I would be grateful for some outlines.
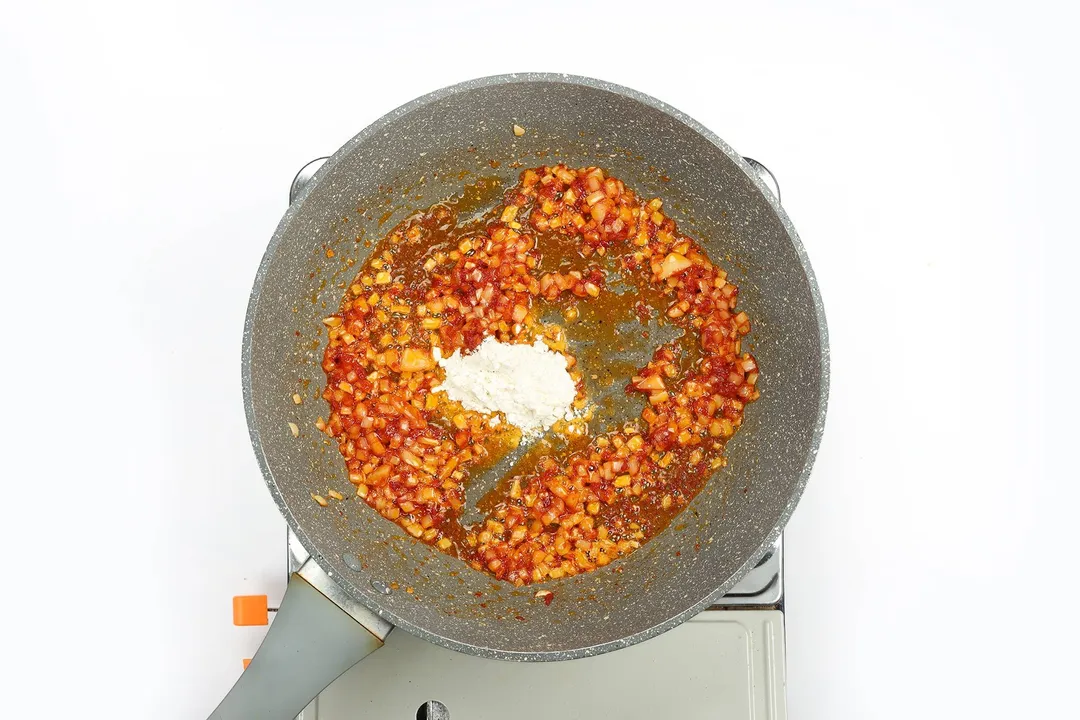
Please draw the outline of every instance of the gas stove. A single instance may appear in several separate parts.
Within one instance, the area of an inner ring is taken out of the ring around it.
[[[630,719],[677,718],[681,720],[783,720],[786,716],[783,592],[783,543],[781,538],[741,582],[698,616],[656,638],[605,655],[561,662],[525,663],[492,660],[455,652],[432,644],[401,631],[391,632],[384,646],[333,682],[300,715],[297,720],[340,720],[371,717],[383,720],[492,720],[512,717],[516,720],[591,719],[611,714]],[[287,564],[289,573],[297,571],[310,555],[289,530]]]
[[[518,720],[562,718],[596,718],[610,713],[624,718],[743,719],[783,720],[786,716],[783,544],[782,536],[751,572],[703,612],[675,629],[639,644],[604,655],[560,662],[523,663],[492,660],[450,651],[400,631],[389,634],[385,646],[334,681],[300,715],[298,720],[338,720],[368,717],[384,720],[484,720],[511,716]],[[291,575],[310,557],[290,530],[288,534],[286,569]],[[290,202],[326,159],[321,157],[302,168],[290,186]],[[764,166],[747,159],[778,198],[779,191],[774,178]]]

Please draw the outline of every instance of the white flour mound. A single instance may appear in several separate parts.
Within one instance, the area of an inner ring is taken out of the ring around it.
[[[446,392],[450,399],[460,402],[466,409],[486,413],[500,412],[526,436],[537,436],[558,420],[571,417],[571,407],[576,395],[576,388],[566,369],[566,358],[550,349],[539,339],[532,345],[502,343],[488,336],[473,353],[464,356],[458,351],[449,357],[438,360],[446,374],[446,380],[434,390]]]

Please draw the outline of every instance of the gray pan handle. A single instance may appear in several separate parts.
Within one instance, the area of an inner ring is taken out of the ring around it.
[[[210,720],[290,720],[298,715],[326,686],[359,661],[381,647],[392,626],[352,599],[315,563],[310,560],[290,577],[285,595],[264,640],[247,668],[230,691],[210,716]]]

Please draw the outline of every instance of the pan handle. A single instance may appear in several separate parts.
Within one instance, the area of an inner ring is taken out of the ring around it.
[[[759,179],[763,182],[773,195],[778,203],[782,202],[778,183],[774,175],[765,165],[754,159],[749,157],[743,156],[744,161],[746,161]]]
[[[290,720],[298,715],[318,693],[344,672],[381,646],[392,628],[390,624],[347,596],[327,573],[309,559],[290,579],[283,600],[262,644],[234,686],[210,716],[208,720],[247,720],[251,718]]]

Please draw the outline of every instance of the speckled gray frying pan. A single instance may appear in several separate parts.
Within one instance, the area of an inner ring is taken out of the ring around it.
[[[454,650],[507,660],[562,660],[607,652],[645,640],[688,619],[737,582],[777,538],[796,505],[811,470],[825,418],[828,378],[827,333],[822,305],[806,253],[786,214],[748,163],[706,128],[662,102],[628,89],[586,78],[544,74],[519,74],[478,79],[431,93],[395,110],[359,133],[326,162],[286,211],[258,269],[243,336],[243,387],[252,444],[272,495],[312,559],[294,578],[263,646],[214,717],[292,717],[331,680],[376,647],[393,626]],[[537,587],[516,589],[410,538],[355,498],[336,445],[315,430],[312,423],[329,409],[318,396],[325,379],[320,364],[325,336],[320,319],[337,308],[344,286],[371,250],[356,238],[375,240],[408,214],[461,192],[465,184],[493,174],[515,183],[518,160],[525,167],[554,162],[605,167],[644,196],[661,196],[670,215],[730,272],[740,288],[740,305],[754,320],[750,343],[762,369],[760,400],[748,408],[742,429],[728,446],[729,461],[673,525],[631,555],[595,572],[543,584],[556,594],[550,607],[534,597]],[[327,495],[332,488],[347,497],[323,509],[312,502],[312,492]],[[527,129],[520,138],[511,131],[515,123]]]

